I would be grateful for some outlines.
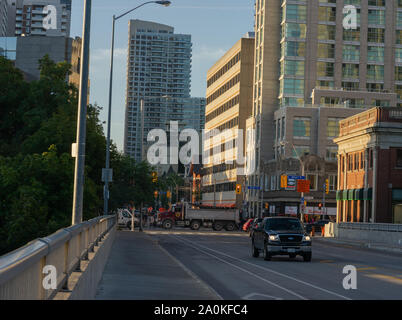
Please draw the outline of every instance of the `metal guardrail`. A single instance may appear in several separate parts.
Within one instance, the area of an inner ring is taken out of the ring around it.
[[[402,224],[396,224],[376,223],[340,223],[337,228],[348,229],[360,230],[373,231],[378,231],[397,232],[402,232]]]
[[[51,299],[61,290],[66,288],[68,279],[73,271],[79,270],[81,260],[88,260],[88,252],[92,252],[94,247],[116,224],[116,215],[98,217],[74,226],[62,229],[47,237],[34,240],[22,247],[0,257],[0,300],[5,299]],[[43,272],[43,268],[47,265],[55,266],[57,273],[57,288],[52,290],[45,290],[43,284],[43,279],[47,276]]]

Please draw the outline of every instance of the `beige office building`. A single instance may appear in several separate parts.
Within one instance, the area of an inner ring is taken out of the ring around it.
[[[244,165],[240,163],[240,158],[244,157],[246,120],[251,116],[252,98],[252,87],[254,55],[254,33],[249,33],[242,38],[207,72],[207,88],[206,95],[207,99],[205,128],[206,138],[203,145],[204,159],[204,166],[202,182],[202,202],[203,206],[234,208],[240,208],[243,200],[243,194],[236,194],[236,185],[241,184],[244,189],[244,175],[241,175]],[[214,129],[219,130],[220,134],[214,134],[209,137],[208,132],[212,134]],[[239,150],[238,145],[243,141],[243,148]],[[242,137],[237,136],[241,132],[236,129],[242,129]],[[242,157],[238,157],[238,151],[242,153]],[[231,164],[227,160],[233,160]]]
[[[247,176],[248,185],[261,186],[265,184],[264,177],[266,173],[270,176],[278,175],[269,168],[276,167],[270,162],[278,162],[292,154],[293,147],[291,141],[275,141],[275,130],[279,125],[275,112],[283,108],[296,107],[354,109],[369,108],[375,106],[393,107],[402,105],[402,0],[311,0],[307,1],[287,0],[255,0],[255,55],[253,115],[256,132],[256,174]],[[248,197],[252,214],[261,214],[263,203],[281,202],[266,193],[262,195],[249,192]],[[302,129],[307,134],[294,142],[296,147],[311,146],[310,153],[315,149],[325,150],[333,145],[330,140],[326,146],[317,142],[306,143],[305,139],[312,139],[312,135],[307,136],[308,130]],[[290,122],[300,126],[315,121],[312,116]],[[345,28],[344,19],[355,13],[355,26],[348,24],[352,29]],[[342,111],[338,111],[333,118],[343,118]],[[290,136],[285,130],[292,129],[285,124],[283,136]],[[316,154],[325,160],[324,151]],[[327,123],[326,119],[317,119],[318,123]],[[349,6],[354,6],[355,11],[346,10]],[[318,149],[313,145],[321,145]],[[322,117],[328,113],[322,112]],[[350,116],[349,112],[343,116]]]

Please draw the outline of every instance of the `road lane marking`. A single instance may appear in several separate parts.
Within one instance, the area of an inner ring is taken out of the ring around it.
[[[268,300],[268,299],[252,299],[252,297],[260,296],[265,298],[269,298],[270,301],[271,300],[285,300],[282,298],[276,297],[264,294],[258,293],[252,293],[248,295],[247,295],[242,298],[242,300]]]
[[[402,285],[402,279],[400,278],[388,275],[378,274],[365,274],[366,277],[368,277],[376,279],[381,280],[392,283],[400,285]]]
[[[176,236],[172,236],[176,238],[182,239],[182,241],[186,241],[194,244],[198,246],[230,258],[241,262],[255,267],[264,270],[268,271],[275,274],[292,280],[322,291],[327,293],[341,298],[347,300],[353,300],[350,298],[342,295],[332,291],[316,286],[312,284],[287,275],[259,265],[240,259],[224,253],[204,246],[199,244],[195,244],[195,243],[189,240],[183,239],[182,237]]]
[[[374,270],[378,269],[375,267],[361,267],[363,268],[358,268],[355,270],[359,271]]]
[[[269,284],[287,292],[303,300],[308,300],[308,299],[300,295],[295,292],[270,281],[251,272],[243,268],[233,264],[227,261],[222,259],[219,257],[199,248],[193,245],[191,245],[187,243],[187,246],[189,246],[199,251],[216,259],[237,269],[241,270],[241,271],[257,278]],[[171,237],[173,237],[179,240],[180,240],[179,237],[173,236]]]
[[[329,264],[330,263],[334,263],[334,261],[332,260],[322,260],[318,262],[322,263],[326,263]]]

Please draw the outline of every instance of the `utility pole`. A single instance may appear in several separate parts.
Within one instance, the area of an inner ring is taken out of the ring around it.
[[[88,93],[89,60],[90,38],[91,10],[92,0],[85,0],[84,7],[83,33],[81,57],[82,57],[80,69],[80,83],[78,108],[77,131],[77,138],[76,142],[77,152],[75,164],[73,200],[72,225],[78,224],[82,222],[83,198],[84,179],[85,159],[86,127],[86,117]]]

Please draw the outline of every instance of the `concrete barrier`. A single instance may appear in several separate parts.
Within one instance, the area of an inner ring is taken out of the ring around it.
[[[334,223],[327,223],[325,230],[325,237],[334,237],[343,240],[353,240],[362,241],[368,243],[382,243],[394,246],[400,246],[402,249],[402,224],[357,223],[342,223],[338,224]]]
[[[55,298],[59,292],[69,292],[69,285],[74,277],[73,273],[85,266],[86,262],[104,261],[104,255],[108,254],[107,247],[109,243],[108,239],[112,240],[116,223],[115,215],[96,218],[68,228],[62,229],[47,237],[34,240],[23,247],[0,257],[0,300],[26,299],[35,300],[47,300]],[[51,273],[45,273],[46,267],[52,267],[55,271],[55,279],[52,283],[52,288],[45,288],[44,282]],[[101,254],[99,259],[94,257],[98,250]],[[99,266],[93,265],[91,269],[98,270]],[[102,251],[103,244],[107,245]]]

